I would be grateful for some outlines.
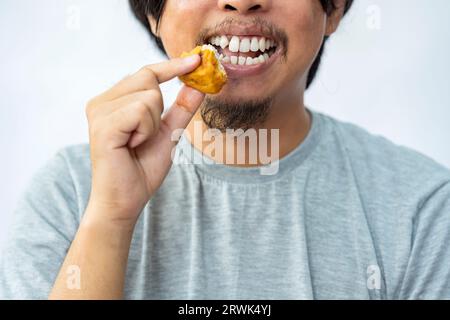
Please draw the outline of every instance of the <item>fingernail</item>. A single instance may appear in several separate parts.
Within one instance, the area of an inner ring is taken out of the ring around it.
[[[198,62],[199,55],[195,54],[196,55],[191,55],[187,57],[183,58],[183,62],[190,65],[190,64],[194,64],[194,63]]]

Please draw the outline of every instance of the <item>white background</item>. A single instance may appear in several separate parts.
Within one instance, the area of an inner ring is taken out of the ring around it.
[[[87,129],[84,111],[86,101],[144,65],[164,59],[151,44],[147,35],[130,14],[127,0],[0,0],[0,7],[0,178],[0,244],[4,239],[16,202],[34,172],[60,148],[70,144],[88,142]],[[355,5],[338,32],[329,44],[319,78],[307,95],[307,105],[341,119],[359,124],[374,133],[383,135],[400,144],[414,148],[450,167],[450,88],[447,74],[450,70],[450,0],[356,0]],[[178,85],[176,81],[163,87],[167,105],[171,102]]]

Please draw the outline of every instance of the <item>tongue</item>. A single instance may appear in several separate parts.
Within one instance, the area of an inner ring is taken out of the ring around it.
[[[251,51],[247,53],[237,52],[236,53],[232,52],[227,48],[223,49],[220,47],[216,49],[218,49],[219,54],[221,53],[227,56],[238,56],[249,57],[253,58],[257,57],[262,54],[261,53],[260,51],[254,52]]]

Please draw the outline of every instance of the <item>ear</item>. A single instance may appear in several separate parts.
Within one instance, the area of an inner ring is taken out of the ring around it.
[[[157,22],[155,18],[153,16],[149,15],[147,17],[151,30],[154,35],[158,36],[157,31],[158,31],[157,28]]]
[[[326,31],[326,35],[329,36],[334,33],[337,29],[342,18],[344,14],[344,11],[347,0],[333,0],[336,8],[328,17],[327,20]]]

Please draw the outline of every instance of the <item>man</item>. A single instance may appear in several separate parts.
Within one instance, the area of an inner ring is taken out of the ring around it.
[[[303,97],[317,70],[325,39],[334,33],[352,1],[348,0],[203,0],[131,0],[132,9],[172,60],[143,68],[89,102],[87,110],[90,132],[90,146],[75,146],[64,149],[37,174],[19,206],[11,238],[2,258],[0,293],[5,298],[106,299],[410,299],[450,298],[450,171],[426,157],[373,135],[351,124],[343,123],[305,107]],[[206,42],[218,48],[229,81],[218,95],[207,96],[191,88],[183,87],[172,107],[164,115],[160,84],[194,70],[201,63],[198,55],[178,60],[181,53]],[[258,134],[238,143],[244,129]],[[175,141],[186,127],[178,145]]]

